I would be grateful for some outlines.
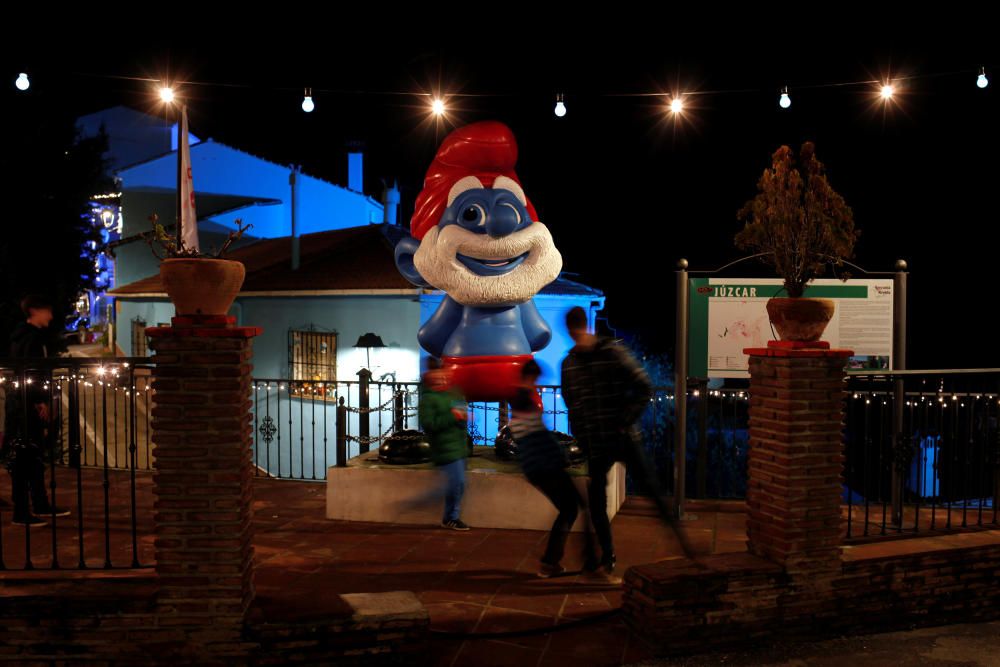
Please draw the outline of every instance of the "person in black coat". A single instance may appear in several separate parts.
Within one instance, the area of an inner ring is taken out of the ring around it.
[[[42,516],[65,516],[70,512],[51,506],[45,488],[45,465],[43,459],[43,449],[47,443],[51,425],[50,397],[39,377],[16,389],[7,387],[5,431],[3,444],[7,467],[11,477],[15,524],[35,527],[47,525]],[[51,303],[39,296],[28,296],[23,299],[21,304],[26,320],[20,323],[11,334],[9,356],[13,359],[42,359],[50,357],[52,344],[48,329],[53,317]]]
[[[586,312],[581,307],[575,307],[566,314],[567,329],[575,344],[561,364],[561,392],[566,405],[572,433],[588,456],[588,501],[593,525],[602,553],[599,567],[593,570],[612,579],[616,561],[610,523],[607,511],[607,475],[616,462],[623,462],[639,475],[665,518],[670,516],[652,468],[645,459],[642,447],[642,438],[636,424],[653,395],[653,385],[645,370],[621,344],[589,332]]]

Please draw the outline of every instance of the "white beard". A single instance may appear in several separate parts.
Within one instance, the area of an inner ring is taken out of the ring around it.
[[[426,233],[414,256],[414,265],[424,279],[434,287],[443,291],[460,304],[468,306],[492,306],[511,305],[526,302],[557,277],[562,267],[562,259],[546,226],[536,221],[522,230],[501,238],[493,238],[485,234],[474,233],[454,224],[442,228],[435,226]],[[520,256],[526,252],[530,254],[518,266],[504,274],[493,276],[480,276],[469,269],[456,258],[457,254],[483,259],[501,260]]]

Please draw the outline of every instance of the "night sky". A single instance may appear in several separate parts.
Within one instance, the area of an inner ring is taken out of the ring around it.
[[[19,70],[32,73],[32,95],[45,96],[63,113],[86,113],[117,104],[158,110],[148,83],[107,77],[160,77],[226,85],[183,85],[193,131],[280,163],[301,163],[306,173],[346,183],[346,141],[365,142],[366,191],[379,198],[383,179],[399,179],[403,192],[403,220],[407,223],[426,168],[448,127],[488,118],[510,124],[521,146],[517,174],[564,256],[564,270],[607,292],[609,325],[665,352],[673,347],[675,261],[685,256],[696,269],[712,268],[741,256],[732,243],[738,207],[755,193],[756,182],[777,146],[813,140],[833,186],[845,197],[862,232],[855,261],[871,271],[889,271],[898,257],[910,265],[910,367],[997,366],[988,320],[995,309],[996,258],[1000,235],[996,201],[1000,63],[996,41],[969,34],[959,48],[911,33],[907,44],[885,40],[881,29],[820,39],[797,33],[748,32],[739,38],[677,40],[615,30],[582,34],[520,30],[487,34],[472,28],[412,39],[343,37],[344,27],[279,43],[262,32],[248,38],[209,38],[210,29],[200,30],[197,48],[154,37],[96,48],[83,38],[70,58],[42,36],[4,47],[2,104],[17,103],[13,80]],[[875,102],[875,85],[805,88],[814,85],[930,74],[943,75],[900,81],[897,104]],[[664,98],[635,94],[694,91],[681,123],[668,122]],[[429,121],[426,98],[393,93],[443,92],[450,108],[445,125]],[[301,112],[302,88],[313,87],[316,112]],[[552,115],[555,95],[564,92],[569,113],[561,119]],[[787,84],[794,102],[788,112],[778,107],[778,93]],[[992,81],[984,91],[974,85],[982,64]]]

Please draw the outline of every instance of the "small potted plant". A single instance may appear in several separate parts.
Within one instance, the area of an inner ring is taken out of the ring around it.
[[[816,157],[813,143],[805,142],[797,155],[787,146],[782,146],[772,155],[772,166],[765,170],[758,183],[758,194],[744,205],[738,213],[738,219],[746,224],[734,241],[740,249],[755,253],[783,279],[787,297],[770,299],[767,304],[768,315],[782,341],[818,342],[834,312],[834,301],[827,299],[803,297],[806,286],[829,268],[839,279],[848,280],[849,274],[841,270],[845,260],[851,259],[859,233],[855,228],[852,210],[828,182],[823,165]]]
[[[154,254],[161,260],[160,269],[161,281],[178,315],[226,315],[243,283],[245,276],[245,267],[241,262],[223,259],[224,252],[252,226],[242,224],[242,220],[236,219],[237,230],[230,233],[221,247],[207,256],[194,249],[186,247],[182,240],[168,234],[155,214],[149,217],[154,229],[148,240]],[[158,252],[154,244],[158,244],[163,253]]]

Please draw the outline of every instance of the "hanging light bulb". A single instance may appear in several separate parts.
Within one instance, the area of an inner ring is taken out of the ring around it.
[[[445,112],[445,105],[443,100],[439,98],[434,98],[431,105],[431,109],[434,115],[443,116]]]
[[[554,110],[555,115],[560,118],[565,116],[567,111],[566,106],[563,99],[563,95],[561,93],[557,98],[556,104]]]
[[[670,105],[670,111],[675,114],[678,114],[682,112],[684,107],[683,100],[679,97],[678,97],[671,100]]]
[[[880,92],[882,99],[887,100],[891,99],[893,97],[895,90],[893,85],[887,83],[882,86]]]
[[[982,89],[988,86],[989,81],[985,73],[985,68],[981,66],[981,69],[977,79],[977,86]],[[22,74],[21,76],[27,76]]]
[[[170,103],[174,101],[175,95],[174,90],[168,86],[162,86],[159,90],[159,95],[161,100],[166,103]]]
[[[787,86],[784,87],[780,96],[779,102],[779,106],[784,109],[788,109],[791,105],[791,100],[789,95]]]
[[[304,93],[304,97],[303,101],[301,105],[302,110],[307,113],[311,113],[315,108],[315,104],[312,98],[311,88],[306,88]]]
[[[23,91],[29,90],[30,82],[27,73],[20,73],[15,81],[15,85],[18,90]]]

